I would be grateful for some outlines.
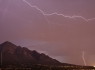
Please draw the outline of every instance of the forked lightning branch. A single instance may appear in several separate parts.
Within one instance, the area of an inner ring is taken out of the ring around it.
[[[30,7],[35,8],[41,12],[44,16],[51,16],[55,14],[61,16],[68,18],[80,18],[86,21],[88,21],[95,20],[95,18],[87,19],[82,16],[75,16],[77,15],[71,16],[67,16],[63,14],[60,14],[56,12],[49,14],[44,13],[43,11],[36,6],[32,6],[28,1],[24,0],[22,0],[30,6]],[[46,18],[46,20],[47,20],[47,19]]]

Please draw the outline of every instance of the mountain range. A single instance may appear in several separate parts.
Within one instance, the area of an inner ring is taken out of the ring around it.
[[[17,46],[14,44],[8,41],[5,42],[1,44],[0,45],[0,55],[1,53],[0,58],[0,63],[3,64],[26,64],[24,63],[28,64],[26,63],[30,64],[28,63],[33,64],[47,64],[51,65],[49,64],[53,65],[57,65],[61,64],[64,65],[62,64],[68,65],[66,63],[62,63],[57,60],[52,58],[47,55],[46,55],[43,53],[39,53],[35,50],[29,50],[29,49],[25,47]]]

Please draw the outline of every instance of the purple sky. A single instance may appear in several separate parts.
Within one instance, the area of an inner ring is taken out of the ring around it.
[[[17,45],[19,45],[27,47],[32,50],[38,50],[38,52],[42,52],[45,53],[53,58],[55,58],[62,62],[75,64],[84,65],[84,62],[82,56],[82,54],[83,50],[85,54],[84,57],[87,65],[95,65],[95,30],[95,0],[0,0],[0,43],[4,42],[5,41],[9,41]],[[54,14],[55,13],[57,14]]]

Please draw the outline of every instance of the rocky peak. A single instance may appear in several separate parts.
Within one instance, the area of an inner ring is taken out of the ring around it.
[[[1,45],[9,47],[12,46],[17,46],[8,41],[5,42],[1,44]]]
[[[0,48],[2,51],[3,52],[7,51],[13,53],[17,47],[17,46],[8,41],[5,42],[1,44],[0,43]]]

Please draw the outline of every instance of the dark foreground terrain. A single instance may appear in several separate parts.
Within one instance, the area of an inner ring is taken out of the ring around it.
[[[32,65],[26,64],[28,65],[21,64],[23,65],[2,65],[0,70],[95,70],[95,68],[91,66],[69,66],[55,65],[46,65],[36,64]]]
[[[41,54],[34,50],[32,51],[25,47],[17,46],[13,44],[10,42],[7,41],[1,44],[0,45],[0,70],[95,70],[95,67],[91,66],[82,66],[70,64],[64,63],[62,63],[57,60],[52,58],[47,55],[46,55],[43,53],[41,53]]]

